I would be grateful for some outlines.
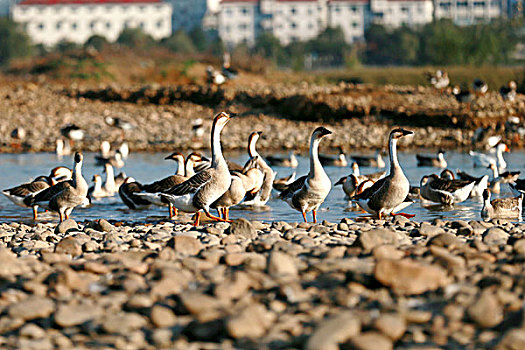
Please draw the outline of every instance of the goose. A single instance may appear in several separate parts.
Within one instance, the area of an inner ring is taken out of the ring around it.
[[[359,166],[368,167],[372,167],[383,168],[387,165],[386,164],[383,159],[380,150],[377,150],[375,155],[373,156],[359,155],[353,155],[352,158]]]
[[[60,131],[62,136],[72,141],[81,141],[84,137],[84,130],[74,124],[69,124],[63,127],[62,127]]]
[[[296,172],[294,171],[293,173],[288,176],[280,178],[274,180],[273,184],[273,188],[280,192],[281,192],[290,184],[295,181],[296,177]]]
[[[70,169],[64,166],[59,166],[52,169],[49,176],[52,180],[53,181],[53,185],[59,182],[71,180],[71,179],[73,175],[73,171]]]
[[[495,164],[491,163],[488,168],[493,171],[493,181],[497,180],[502,183],[508,183],[515,182],[518,178],[521,172],[522,171],[517,171],[511,172],[509,171],[501,172],[500,173],[498,168]]]
[[[332,134],[332,132],[324,127],[317,127],[311,135],[309,156],[310,160],[310,169],[308,174],[299,178],[288,186],[280,195],[280,199],[288,203],[291,208],[301,212],[305,222],[307,222],[306,213],[311,211],[313,215],[313,222],[317,223],[317,210],[324,201],[331,189],[331,182],[322,165],[318,157],[318,152],[319,144],[325,136]]]
[[[495,157],[491,155],[486,154],[473,151],[468,151],[473,160],[474,167],[488,167],[492,163],[496,164],[500,172],[507,167],[507,163],[503,157],[503,152],[510,152],[509,148],[505,143],[501,143],[496,146],[496,155]]]
[[[174,208],[172,204],[163,197],[161,196],[162,192],[169,190],[175,186],[184,182],[194,175],[193,171],[194,164],[200,161],[201,157],[199,153],[191,153],[186,159],[184,168],[185,170],[185,175],[178,175],[180,172],[180,168],[177,169],[177,174],[175,174],[149,184],[141,185],[143,191],[135,195],[137,195],[148,201],[152,204],[159,206],[164,206],[168,205],[169,209],[169,217],[171,218],[177,215],[177,207]],[[182,155],[177,154],[173,157],[180,159]],[[172,154],[164,159],[172,159]]]
[[[391,215],[400,215],[404,216],[408,218],[414,217],[416,215],[410,214],[401,213],[399,214],[394,214],[404,209],[414,203],[414,201],[411,197],[409,191],[409,194],[402,203],[397,206],[396,207],[392,212],[395,213]],[[368,179],[366,179],[358,186],[355,192],[357,197],[358,196],[363,194],[362,193],[366,190],[370,188],[374,185],[375,181]],[[411,189],[409,190],[412,190],[412,186]]]
[[[481,216],[484,218],[510,218],[521,219],[522,215],[523,199],[525,193],[520,193],[518,197],[503,198],[499,198],[491,200],[491,195],[489,190],[485,190],[483,193],[483,206],[481,210]]]
[[[488,185],[489,175],[484,175],[480,177],[475,177],[459,170],[457,170],[457,174],[460,180],[472,181],[476,182],[470,194],[470,197],[482,197],[484,190],[488,188]]]
[[[121,199],[125,205],[134,210],[147,208],[151,206],[151,202],[146,199],[136,194],[144,191],[143,186],[132,177],[127,177],[124,182],[120,187],[118,192]]]
[[[448,74],[446,71],[438,70],[434,73],[436,74],[428,73],[427,72],[427,77],[431,85],[436,89],[440,90],[441,92],[449,85],[450,81]]]
[[[231,183],[229,189],[218,199],[209,206],[211,208],[217,209],[220,217],[227,220],[229,219],[229,208],[238,204],[243,200],[248,193],[253,193],[259,191],[263,183],[263,174],[257,167],[257,156],[248,161],[243,172],[232,172],[231,177]]]
[[[64,139],[60,138],[56,140],[56,143],[55,152],[58,157],[68,156],[72,153],[71,146],[69,142],[65,142]]]
[[[94,184],[93,186],[89,187],[88,191],[88,195],[92,198],[99,198],[108,197],[113,195],[112,193],[108,193],[103,187],[101,175],[96,174],[92,176],[92,180]]]
[[[508,85],[506,86],[502,86],[499,91],[500,94],[504,101],[508,101],[512,102],[515,101],[517,94],[517,85],[515,81],[509,81]]]
[[[207,75],[207,80],[209,84],[220,85],[222,85],[227,82],[227,77],[218,71],[213,68],[212,66],[208,66],[206,69]]]
[[[244,206],[257,207],[264,207],[271,197],[271,194],[276,174],[273,170],[260,155],[257,150],[256,147],[257,142],[262,134],[261,130],[250,134],[248,141],[248,154],[251,160],[252,159],[256,158],[257,167],[262,173],[262,185],[259,191],[253,191],[248,193],[245,198],[243,204]]]
[[[112,165],[117,168],[123,168],[125,164],[122,155],[118,150],[114,154],[108,157],[103,157],[100,155],[96,155],[95,158],[95,164],[101,166],[106,165],[104,164],[109,163]]]
[[[104,119],[105,123],[109,126],[117,128],[121,130],[121,131],[123,135],[125,131],[130,131],[134,129],[135,129],[135,125],[130,122],[125,120],[118,117],[116,117],[106,116]]]
[[[2,194],[3,194],[12,202],[16,205],[25,208],[32,208],[33,212],[33,219],[36,220],[37,218],[37,211],[38,205],[34,205],[26,204],[24,201],[25,198],[30,195],[34,195],[48,188],[53,185],[53,181],[51,177],[47,176],[39,176],[34,180],[30,182],[22,184],[12,188],[2,190]]]
[[[345,193],[345,197],[350,198],[356,195],[356,190],[359,185],[366,180],[371,180],[373,183],[386,175],[385,171],[381,171],[361,176],[359,166],[356,162],[352,162],[352,174],[341,178],[333,186],[341,185],[343,186],[343,190]]]
[[[168,200],[176,208],[183,211],[196,213],[195,217],[194,226],[198,226],[200,222],[201,210],[212,220],[231,222],[229,220],[214,216],[210,212],[210,205],[223,195],[229,188],[231,183],[231,175],[222,153],[220,136],[223,129],[231,118],[229,114],[225,112],[220,112],[214,119],[211,132],[211,144],[212,160],[210,168],[199,172],[181,184],[177,185],[163,193],[162,197]]]
[[[447,166],[447,162],[444,157],[445,152],[444,151],[440,149],[438,151],[436,156],[423,155],[419,154],[416,155],[417,162],[417,166],[420,167],[425,166],[429,166],[442,168],[446,168]]]
[[[110,163],[106,163],[104,171],[105,175],[105,180],[103,185],[104,189],[108,195],[108,196],[112,196],[119,191],[115,182],[114,171],[113,167]]]
[[[495,147],[500,143],[502,139],[502,135],[496,135],[493,133],[497,132],[493,126],[487,127],[480,127],[476,129],[472,138],[472,143],[476,148],[480,148],[486,150],[491,150]]]
[[[289,152],[289,156],[286,158],[284,158],[276,156],[267,156],[266,159],[267,163],[268,163],[273,166],[277,166],[295,168],[298,166],[298,161],[295,155],[295,150],[294,152],[293,150]]]
[[[475,181],[453,180],[449,180],[443,179],[434,174],[421,178],[420,187],[420,193],[423,198],[430,201],[447,205],[453,205],[465,201],[469,196],[475,184]]]
[[[129,155],[130,152],[128,143],[126,141],[122,141],[118,146],[118,151],[122,156],[123,159],[127,159]]]
[[[488,91],[488,84],[486,83],[482,80],[478,78],[476,78],[473,82],[473,90],[479,95],[483,95],[487,93]]]
[[[458,86],[457,85],[453,87],[452,92],[452,93],[455,98],[457,102],[462,103],[468,104],[469,109],[470,108],[470,104],[473,100],[474,97],[472,93],[467,89],[462,89]]]
[[[339,150],[339,154],[337,156],[323,155],[319,154],[319,159],[322,165],[325,166],[331,166],[346,167],[348,164],[345,154],[341,146],[337,149]]]
[[[123,184],[127,177],[126,173],[125,172],[121,172],[116,176],[115,177],[115,184],[117,188],[118,190],[122,184]]]
[[[60,222],[68,218],[74,208],[85,203],[88,192],[88,186],[86,181],[82,175],[82,170],[83,156],[81,152],[76,152],[74,158],[74,167],[72,180],[67,181],[63,181],[40,192],[33,196],[32,195],[25,198],[25,203],[29,205],[37,205],[46,209],[58,212],[60,216]]]
[[[376,216],[380,219],[387,215],[402,215],[408,218],[415,216],[403,213],[395,214],[398,211],[405,207],[405,202],[409,193],[410,185],[398,161],[397,152],[397,143],[400,138],[413,134],[413,132],[400,128],[396,128],[391,131],[389,137],[389,146],[390,168],[389,174],[376,182],[372,186],[356,196],[354,196],[354,200],[359,204],[359,206],[369,213]]]
[[[525,179],[518,179],[514,182],[509,184],[509,185],[511,188],[513,193],[518,196],[523,193],[524,195],[525,193]]]
[[[105,140],[101,142],[100,149],[100,157],[104,159],[108,159],[112,154],[111,153],[111,143],[106,140]]]
[[[172,160],[176,162],[177,166],[177,170],[175,174],[175,175],[182,176],[186,176],[185,161],[184,155],[179,152],[175,152],[163,158],[166,160]]]

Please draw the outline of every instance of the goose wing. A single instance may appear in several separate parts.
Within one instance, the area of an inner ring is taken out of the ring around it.
[[[453,193],[458,190],[472,183],[474,181],[462,180],[453,180],[449,181],[441,179],[436,179],[429,184],[431,189],[438,191],[443,191],[451,193]]]
[[[383,186],[385,183],[387,178],[385,177],[378,180],[370,187],[366,189],[361,193],[360,194],[353,197],[353,199],[368,199],[373,196],[376,192],[380,191]]]
[[[24,199],[24,203],[29,206],[33,205],[34,203],[45,202],[49,202],[54,196],[68,188],[72,186],[71,181],[65,181],[57,183],[56,185],[47,188],[33,195],[28,196]]]
[[[477,181],[481,180],[482,177],[475,177],[471,175],[460,170],[457,170],[457,175],[461,181],[462,180],[473,181]]]
[[[304,185],[306,181],[308,176],[306,175],[299,178],[290,184],[286,186],[284,190],[281,192],[280,196],[281,198],[285,198],[286,196],[291,195],[301,189]]]
[[[498,198],[491,201],[492,206],[501,209],[508,211],[516,211],[520,210],[520,197],[510,197],[508,198]]]
[[[26,183],[3,191],[13,196],[22,197],[24,197],[31,194],[39,192],[49,187],[49,186],[50,185],[43,181],[37,181],[28,183]]]
[[[196,174],[187,180],[163,192],[169,194],[176,196],[180,196],[197,192],[198,190],[212,179],[212,169],[207,169]]]
[[[172,175],[165,178],[152,183],[148,184],[142,186],[144,191],[151,193],[162,192],[170,189],[175,186],[184,182],[188,178],[178,175]]]

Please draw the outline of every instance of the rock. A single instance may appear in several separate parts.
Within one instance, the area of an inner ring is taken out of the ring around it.
[[[251,223],[251,222],[243,218],[238,218],[240,219],[235,219],[231,224],[230,228],[229,229],[229,233],[238,236],[242,237],[246,239],[253,239],[257,237],[257,232]]]
[[[324,320],[319,323],[308,340],[305,348],[308,350],[315,350],[319,349],[328,350],[335,350],[340,349],[338,345],[359,334],[361,327],[361,323],[358,317],[353,313],[348,311],[344,311],[332,317]]]
[[[155,305],[151,310],[150,318],[151,318],[153,324],[157,327],[163,328],[164,327],[169,327],[173,326],[176,322],[176,317],[172,310],[166,307],[158,305]]]
[[[418,230],[418,233],[423,236],[429,237],[433,237],[443,233],[445,233],[445,231],[440,227],[432,225],[428,223],[423,222]]]
[[[157,348],[167,349],[170,348],[170,345],[172,337],[172,331],[168,329],[155,329],[153,332],[152,338],[154,343]]]
[[[405,318],[400,315],[396,314],[382,314],[374,323],[375,328],[388,337],[394,341],[398,340],[402,337],[406,330],[406,323]]]
[[[405,253],[397,249],[396,248],[395,246],[391,245],[380,245],[382,246],[378,246],[373,249],[373,255],[377,260],[384,259],[398,260],[404,257]]]
[[[504,245],[508,242],[509,234],[500,228],[496,227],[491,227],[484,232],[483,237],[483,242],[488,245]]]
[[[250,305],[245,308],[239,313],[230,317],[227,321],[226,327],[230,336],[237,339],[242,338],[258,338],[263,336],[276,318],[274,314],[266,309],[262,304],[257,303],[257,304]]]
[[[21,328],[18,334],[22,337],[30,338],[35,339],[40,339],[45,337],[46,336],[46,332],[40,327],[35,324],[32,323],[28,323]]]
[[[525,256],[525,239],[520,239],[514,243],[513,248],[515,253],[518,254]]]
[[[393,345],[392,340],[385,336],[377,332],[369,331],[358,335],[352,338],[350,343],[351,343],[353,349],[360,350],[372,350],[370,349],[379,350],[389,350],[393,349]]]
[[[429,240],[428,245],[435,245],[440,247],[444,247],[449,249],[453,249],[461,245],[461,241],[454,235],[449,233],[443,233],[436,236],[435,236]]]
[[[82,249],[82,243],[74,237],[69,236],[63,239],[56,245],[55,249],[55,253],[62,254],[67,254],[76,257],[81,255],[83,250]]]
[[[142,316],[136,313],[118,313],[120,314],[110,315],[105,318],[102,324],[102,327],[106,332],[111,334],[114,333],[126,335],[132,332],[145,326],[147,323],[146,319]]]
[[[406,238],[403,233],[391,230],[385,229],[372,229],[372,230],[361,232],[356,240],[355,245],[361,247],[366,251],[370,251],[374,248],[381,245],[392,245],[397,246]]]
[[[19,259],[8,249],[4,248],[0,248],[0,277],[5,279],[9,279],[15,276],[25,274],[31,272],[31,267],[23,261]]]
[[[78,225],[75,220],[71,219],[67,219],[58,224],[55,228],[55,234],[62,234],[66,233],[71,230],[72,231],[76,231],[79,229]]]
[[[0,317],[0,333],[3,334],[12,331],[21,327],[25,322],[23,319],[19,318],[12,318],[5,316],[7,317]]]
[[[24,300],[10,306],[8,310],[8,313],[11,318],[17,318],[22,319],[27,321],[35,319],[48,317],[54,310],[54,305],[53,301],[47,298],[39,297],[29,297]]]
[[[514,350],[525,349],[525,329],[512,329],[506,333],[501,341],[496,348],[498,350]]]
[[[279,252],[272,252],[268,259],[268,271],[270,275],[277,277],[281,276],[296,277],[298,274],[298,270],[293,258],[285,253]]]
[[[200,315],[211,312],[214,312],[221,307],[221,302],[218,300],[208,295],[195,292],[185,292],[180,295],[181,302],[188,311],[190,313],[196,315]]]
[[[384,285],[391,287],[394,292],[400,294],[419,294],[442,287],[446,286],[449,282],[446,271],[440,267],[424,264],[408,259],[401,260],[382,260],[377,263],[374,271],[374,275],[377,280]]]
[[[496,326],[503,321],[503,309],[499,302],[497,297],[489,291],[486,291],[482,293],[481,297],[474,302],[467,310],[469,317],[479,326],[485,328],[491,328]]]
[[[95,228],[99,231],[104,232],[109,232],[114,230],[116,228],[106,220],[104,219],[99,219],[97,223],[97,227]]]
[[[197,255],[204,247],[201,242],[197,239],[193,237],[187,236],[175,236],[168,241],[167,246],[173,248],[175,251],[185,255]]]
[[[91,320],[99,316],[101,312],[99,308],[91,303],[82,303],[84,304],[72,305],[61,305],[59,306],[54,318],[56,323],[60,326],[64,328],[79,325],[86,322]]]

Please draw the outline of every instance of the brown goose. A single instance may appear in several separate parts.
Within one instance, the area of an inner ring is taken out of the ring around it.
[[[194,225],[198,226],[200,222],[200,216],[201,210],[210,218],[217,221],[229,221],[210,214],[210,205],[223,195],[229,189],[231,182],[231,176],[226,162],[223,156],[221,148],[220,136],[221,132],[230,119],[230,116],[224,112],[220,112],[214,119],[211,132],[211,146],[212,156],[211,167],[196,174],[193,177],[161,194],[163,198],[169,201],[175,207],[186,212],[195,212],[196,214]]]
[[[430,201],[447,205],[453,205],[465,201],[469,196],[475,184],[475,181],[451,180],[443,179],[434,174],[423,177],[420,184],[420,193],[423,198]]]
[[[119,187],[119,196],[125,205],[134,210],[148,208],[152,203],[142,197],[136,194],[144,191],[143,185],[139,183],[132,177],[127,177],[123,184]]]
[[[457,170],[457,174],[460,180],[474,181],[476,183],[475,184],[470,194],[470,197],[480,197],[482,196],[484,191],[488,188],[488,185],[489,175],[484,175],[480,177],[476,177],[468,174],[459,170]]]
[[[293,173],[288,176],[280,178],[274,180],[273,184],[273,188],[278,191],[281,192],[286,189],[289,184],[293,183],[296,179],[296,172],[294,171]]]
[[[377,150],[375,155],[373,156],[359,155],[353,155],[352,158],[359,166],[367,167],[371,167],[384,168],[386,165],[382,157],[381,152],[380,150]]]
[[[249,137],[248,144],[248,152],[250,159],[257,159],[257,167],[262,173],[262,185],[258,191],[249,192],[244,200],[243,205],[254,207],[261,207],[265,205],[270,198],[273,185],[276,174],[273,170],[259,154],[257,151],[256,146],[257,142],[262,134],[262,131],[252,132]]]
[[[257,156],[249,160],[245,166],[243,172],[232,172],[232,180],[229,189],[209,207],[218,210],[220,216],[224,219],[229,220],[229,211],[230,207],[237,205],[244,199],[247,194],[252,194],[259,191],[263,183],[263,174],[257,167]]]
[[[440,149],[437,154],[436,156],[424,155],[418,154],[416,155],[417,161],[417,165],[418,167],[429,166],[433,167],[446,168],[447,166],[447,162],[444,157],[445,152],[444,151]]]
[[[60,216],[60,222],[68,218],[74,208],[84,203],[87,197],[88,191],[88,187],[87,183],[82,175],[82,168],[83,156],[80,152],[76,152],[74,158],[74,164],[73,176],[71,180],[57,183],[57,184],[46,189],[33,196],[26,197],[26,204],[33,206],[33,205],[37,205],[46,209],[58,212]]]
[[[33,219],[36,220],[37,218],[37,211],[38,205],[29,205],[24,202],[24,200],[27,196],[34,195],[53,185],[53,181],[50,177],[46,176],[39,176],[34,180],[30,182],[22,184],[18,186],[11,188],[3,190],[2,193],[11,201],[15,204],[21,207],[26,208],[32,208],[33,212]]]
[[[320,154],[319,159],[322,165],[325,166],[332,166],[345,167],[349,164],[348,163],[346,159],[346,156],[342,147],[338,147],[339,153],[337,156],[324,155]]]
[[[377,172],[365,175],[360,175],[359,165],[355,161],[352,165],[352,174],[341,178],[333,186],[342,185],[344,191],[347,198],[351,198],[356,195],[356,190],[359,185],[366,180],[371,180],[373,183],[386,175],[384,171]]]
[[[152,204],[159,206],[164,206],[168,205],[169,209],[169,217],[171,218],[177,214],[177,209],[168,201],[161,196],[162,192],[170,189],[177,185],[182,183],[190,178],[189,176],[179,175],[175,174],[149,184],[142,185],[143,191],[135,195],[139,196],[148,201]],[[193,172],[193,165],[201,160],[200,154],[196,153],[191,153],[187,158],[184,166],[185,172],[191,175]],[[172,159],[168,157],[165,159]]]
[[[390,172],[387,176],[379,180],[372,186],[353,198],[367,212],[380,218],[386,215],[390,215],[401,209],[409,193],[410,185],[408,180],[399,164],[397,156],[397,143],[399,139],[405,136],[413,134],[413,132],[400,128],[391,131],[389,137]],[[402,215],[408,217],[414,217],[411,215],[401,213],[396,215]]]
[[[287,167],[296,168],[298,165],[298,161],[295,155],[295,151],[290,151],[288,157],[268,156],[267,155],[266,160],[270,165],[275,166]]]
[[[313,223],[317,222],[316,214],[318,209],[329,193],[331,189],[331,182],[318,158],[318,150],[320,141],[326,136],[333,133],[324,127],[318,127],[312,134],[310,142],[310,170],[308,174],[299,178],[291,184],[280,194],[280,198],[287,202],[292,208],[301,212],[303,216],[304,221],[307,222],[306,213],[312,211],[313,215]]]
[[[483,194],[483,206],[481,212],[481,216],[484,218],[514,218],[521,219],[522,215],[523,199],[525,193],[520,193],[519,197],[505,198],[499,198],[491,200],[490,190],[485,190]]]

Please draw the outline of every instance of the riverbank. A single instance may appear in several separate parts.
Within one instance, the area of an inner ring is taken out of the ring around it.
[[[403,125],[415,131],[417,136],[408,146],[412,148],[468,148],[480,146],[472,143],[473,131],[479,127],[494,126],[492,133],[501,135],[511,147],[525,147],[524,137],[507,124],[510,117],[518,117],[518,125],[522,124],[525,111],[525,96],[519,95],[515,102],[504,102],[496,92],[490,92],[485,96],[477,98],[470,106],[458,103],[453,97],[422,86],[377,86],[342,83],[337,85],[291,84],[270,84],[263,82],[241,84],[243,79],[221,88],[198,85],[162,86],[71,86],[17,82],[4,83],[0,88],[2,99],[2,118],[0,122],[0,152],[30,152],[53,151],[61,128],[68,124],[75,124],[87,131],[85,139],[74,146],[79,150],[97,151],[102,140],[117,141],[123,136],[121,131],[104,123],[106,116],[121,118],[132,123],[136,128],[125,132],[125,138],[132,151],[183,151],[208,147],[208,134],[213,114],[223,110],[238,112],[238,119],[229,125],[223,137],[224,149],[244,149],[250,132],[256,130],[264,131],[266,138],[259,141],[259,148],[269,150],[306,149],[311,131],[321,123],[336,132],[325,145],[334,149],[340,146],[347,151],[384,148],[389,128],[395,125]],[[192,122],[198,118],[204,119],[205,137],[196,140],[191,129]],[[23,139],[14,138],[11,131],[22,127],[26,133]]]
[[[496,220],[488,222],[440,221],[417,223],[401,217],[385,220],[325,222],[317,224],[248,221],[241,219],[231,224],[214,223],[192,228],[188,216],[173,222],[109,223],[105,220],[77,223],[69,221],[55,228],[56,223],[39,223],[33,226],[20,223],[0,224],[0,276],[4,281],[0,296],[0,343],[2,347],[31,349],[112,347],[121,349],[154,348],[192,349],[277,348],[333,349],[339,348],[375,349],[442,348],[515,349],[524,347],[523,313],[525,240],[525,225]]]

